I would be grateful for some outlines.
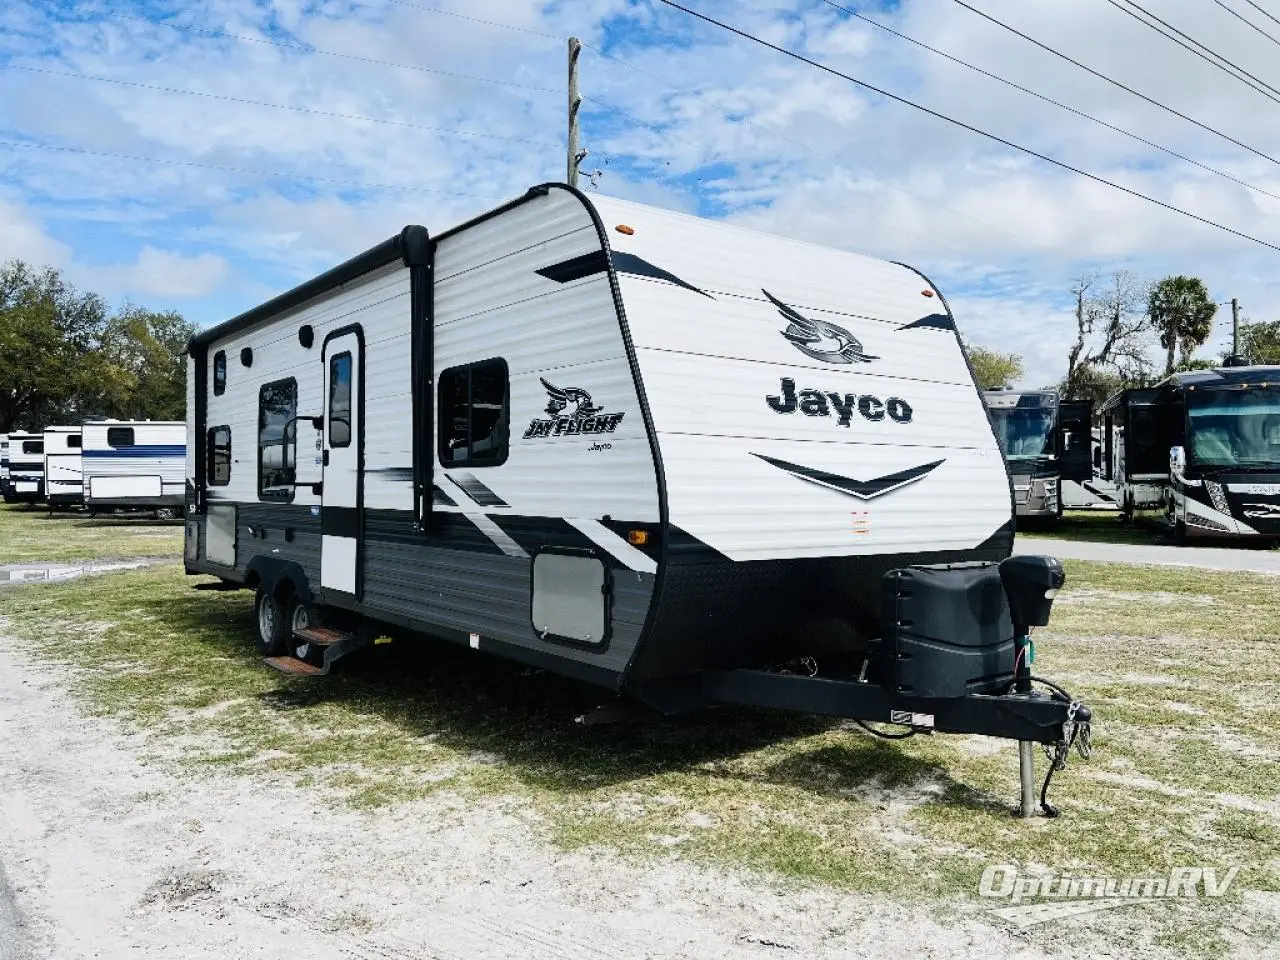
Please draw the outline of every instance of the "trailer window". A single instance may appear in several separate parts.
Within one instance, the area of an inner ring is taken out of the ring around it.
[[[209,486],[223,486],[229,483],[231,471],[231,431],[229,426],[224,425],[209,428],[207,438],[207,481]]]
[[[213,364],[213,389],[214,395],[221,395],[225,392],[227,371],[226,356],[225,351],[219,351],[215,353]]]
[[[439,409],[440,459],[443,466],[498,466],[508,458],[509,378],[506,360],[496,358],[465,366],[452,368],[442,373],[439,384]]]
[[[22,448],[23,453],[31,455],[36,454],[42,454],[44,450],[43,440],[38,441],[23,441]]]
[[[334,448],[348,447],[351,442],[351,421],[352,353],[346,352],[330,358],[330,384],[328,418],[329,440],[330,446]]]
[[[130,447],[135,444],[135,436],[134,429],[130,427],[110,427],[107,431],[107,444],[113,448]]]
[[[290,378],[262,385],[259,398],[259,499],[289,501],[293,500],[296,475],[296,426],[297,384],[295,379]]]
[[[70,449],[80,449],[82,446],[82,439],[81,435],[69,435],[67,439],[67,447]]]

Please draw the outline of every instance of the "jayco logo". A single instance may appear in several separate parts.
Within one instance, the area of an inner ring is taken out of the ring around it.
[[[771,409],[780,414],[792,414],[798,410],[806,416],[831,416],[834,409],[839,425],[849,427],[855,409],[860,416],[869,421],[881,421],[887,418],[899,423],[910,423],[914,412],[908,402],[896,397],[890,397],[886,402],[873,395],[818,391],[814,389],[802,389],[797,393],[795,380],[791,378],[781,378],[781,394],[766,396],[766,402]]]
[[[586,391],[576,387],[560,388],[540,378],[549,398],[545,411],[549,418],[534,418],[523,435],[523,439],[613,433],[624,418],[625,413],[603,413],[603,407],[595,405],[590,394]]]
[[[781,333],[795,348],[811,358],[837,364],[866,363],[879,358],[864,354],[861,342],[847,330],[830,322],[807,318],[763,289],[766,297],[776,306],[788,325]]]

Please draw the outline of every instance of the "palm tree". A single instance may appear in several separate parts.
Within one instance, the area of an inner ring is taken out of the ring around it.
[[[1180,276],[1165,277],[1152,288],[1148,303],[1148,315],[1154,327],[1160,331],[1161,344],[1167,351],[1166,375],[1174,370],[1176,352],[1180,346],[1183,357],[1187,358],[1210,337],[1217,306],[1210,298],[1204,283],[1199,278]]]

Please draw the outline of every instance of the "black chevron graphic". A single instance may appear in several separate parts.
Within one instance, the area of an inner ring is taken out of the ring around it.
[[[869,500],[886,494],[923,478],[945,461],[940,460],[870,480],[863,481],[769,457],[758,453],[752,453],[758,458],[801,479],[865,500]]]

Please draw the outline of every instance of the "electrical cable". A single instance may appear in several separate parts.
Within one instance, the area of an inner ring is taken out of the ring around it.
[[[686,7],[672,0],[659,0],[664,4],[746,39],[850,82],[865,89],[1003,145],[1086,178],[1236,236],[1280,252],[1280,245],[1274,244],[1216,222],[1053,158],[871,84],[858,79],[812,59]]]
[[[1246,0],[1247,3],[1262,14],[1278,24],[1280,24],[1280,18],[1278,18],[1266,10],[1253,0]]]
[[[873,19],[830,0],[822,0],[829,6],[890,34],[1005,85],[1060,108],[1150,147],[1238,184],[1250,190],[1280,200],[1280,195],[1256,186],[1209,165],[1191,158],[1078,109],[993,73],[898,31]]]
[[[137,22],[154,27],[163,27],[177,32],[199,34],[216,38],[268,45],[307,53],[346,59],[369,64],[437,75],[454,79],[543,93],[563,94],[562,90],[499,79],[459,73],[417,65],[381,60],[364,56],[319,48],[309,44],[294,43],[262,37],[257,37],[133,16],[112,11],[103,11],[101,17]],[[92,23],[92,19],[80,22]]]
[[[872,728],[866,721],[854,719],[854,723],[867,732],[877,737],[888,740],[904,740],[912,737],[916,735],[915,728],[902,733],[888,733]]]
[[[1121,6],[1117,0],[1107,0],[1111,5],[1128,13],[1140,22],[1171,41],[1197,55],[1225,73],[1273,100],[1280,102],[1280,90],[1217,53],[1132,0],[1123,0],[1127,5],[1139,11],[1153,23],[1135,15]],[[1201,54],[1176,38],[1157,28],[1155,24],[1160,25],[1202,50]]]
[[[1275,44],[1280,45],[1280,40],[1258,26],[1221,0],[1211,0],[1217,5],[1242,22]]]
[[[145,162],[208,169],[260,177],[321,182],[354,188],[428,193],[493,201],[504,199],[490,195],[475,194],[406,185],[383,184],[349,181],[319,176],[244,168],[193,161],[106,152],[66,146],[25,141],[10,141],[0,140],[0,149],[35,149],[84,155],[93,157]]]
[[[1121,82],[1116,80],[1057,50],[962,0],[953,0],[960,6],[1039,48],[1132,95],[1156,107],[1259,157],[1280,165],[1280,160],[1209,125],[1177,110]]]
[[[432,7],[425,6],[405,0],[383,0],[385,2],[427,13],[442,15],[462,20],[522,33],[553,40],[563,40],[563,37],[528,28],[502,22],[480,18],[464,14]]]
[[[167,93],[218,100],[233,103],[271,108],[335,118],[391,125],[457,136],[492,139],[519,144],[549,147],[563,147],[562,143],[507,137],[495,134],[444,128],[387,118],[379,118],[329,111],[310,107],[261,101],[209,92],[189,90],[116,78],[89,75],[18,64],[0,64],[0,70],[16,70],[74,79],[121,85]]]
[[[594,44],[583,41],[583,46],[597,55],[626,67],[678,93],[688,95],[708,106],[729,122],[740,122],[787,142],[811,155],[822,157],[839,166],[848,166],[847,161],[816,149],[774,128],[756,122],[745,116],[734,119],[727,111],[699,93],[677,85],[614,54],[605,51]],[[1019,240],[1033,244],[1046,245],[1044,241],[1034,240],[949,207],[890,182],[879,179],[867,171],[854,167],[854,172],[879,185],[925,204],[931,210],[940,210]],[[936,241],[930,235],[868,216],[867,218],[903,233]],[[633,116],[596,98],[584,97],[584,101],[593,99],[639,124],[664,132],[662,128]],[[956,250],[963,249],[952,242]]]

